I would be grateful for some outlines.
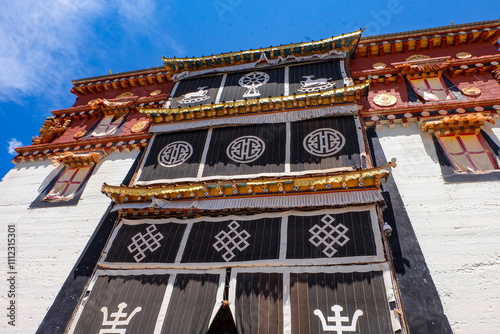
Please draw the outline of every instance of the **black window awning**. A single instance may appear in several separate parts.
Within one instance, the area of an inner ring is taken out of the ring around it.
[[[231,276],[230,305],[235,317],[236,326],[240,333],[289,333],[293,334],[322,333],[361,333],[366,334],[393,333],[401,328],[390,303],[394,300],[388,265],[382,264],[342,267],[262,268],[233,268]]]
[[[273,266],[278,265],[310,265],[379,262],[384,261],[380,232],[374,206],[345,209],[332,209],[303,212],[293,211],[242,216],[203,217],[192,219],[174,219],[122,220],[114,232],[104,252],[105,256],[100,263],[101,267],[114,268],[194,268],[201,269],[245,265]]]
[[[361,333],[366,334],[393,333],[401,328],[394,310],[394,294],[387,263],[365,265],[284,267],[244,267],[232,268],[227,291],[225,290],[226,270],[160,270],[156,269],[132,270],[98,270],[69,328],[69,333],[159,333],[206,333],[222,305],[228,303],[239,333],[305,334],[310,333]],[[227,295],[228,300],[222,304]]]
[[[239,333],[283,333],[284,320],[283,319],[283,274],[279,273],[258,272],[237,273],[235,283],[236,282],[233,308],[236,321],[236,326]]]
[[[187,181],[199,181],[216,179],[247,178],[263,176],[298,175],[321,171],[353,170],[361,166],[359,133],[353,116],[335,116],[295,122],[268,124],[244,125],[155,135],[148,149],[146,158],[142,164],[136,184],[141,185]]]
[[[222,302],[225,277],[225,270],[199,271],[195,272],[147,270],[142,271],[132,270],[123,272],[99,270],[96,274],[92,285],[77,313],[69,332],[83,334],[96,333],[153,333],[157,334],[170,333],[206,333]]]
[[[79,334],[100,333],[101,329],[105,333],[112,333],[121,331],[129,333],[153,333],[157,326],[157,318],[161,308],[170,276],[169,274],[151,275],[142,274],[118,276],[105,274],[96,276],[89,296],[83,299],[85,306],[81,308],[81,312],[74,321],[74,325],[70,333]]]

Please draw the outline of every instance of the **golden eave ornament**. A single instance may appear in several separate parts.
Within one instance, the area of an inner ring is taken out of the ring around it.
[[[463,59],[470,58],[473,56],[470,53],[466,52],[460,52],[456,54],[456,58]]]
[[[387,93],[380,93],[382,94],[378,94],[373,98],[373,102],[377,105],[382,107],[386,107],[395,105],[397,101],[396,95],[395,97],[394,95]]]
[[[382,69],[386,68],[387,65],[386,64],[381,62],[377,62],[377,63],[372,64],[372,68],[377,69]]]
[[[153,198],[173,200],[206,200],[224,198],[228,196],[245,197],[257,195],[262,196],[290,195],[314,191],[344,191],[350,189],[361,191],[366,190],[371,190],[380,186],[380,180],[389,176],[392,168],[396,167],[395,159],[392,159],[387,165],[370,169],[347,172],[328,176],[287,178],[282,179],[239,181],[227,181],[227,185],[216,181],[208,183],[188,185],[158,186],[154,187],[150,186],[144,188],[140,187],[114,186],[104,184],[101,191],[116,202],[147,201]]]
[[[136,123],[132,126],[131,131],[132,133],[136,133],[140,132],[144,130],[148,127],[149,123],[149,121],[148,120],[144,120]]]
[[[463,94],[467,96],[474,97],[478,96],[481,94],[481,90],[479,88],[475,87],[469,87],[462,89]]]

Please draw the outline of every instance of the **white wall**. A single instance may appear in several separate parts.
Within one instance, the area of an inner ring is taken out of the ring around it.
[[[455,334],[486,333],[499,333],[500,324],[500,181],[449,183],[444,183],[431,136],[412,125],[405,129],[399,126],[394,129],[383,128],[377,132],[387,160],[396,157],[398,166],[392,172],[444,307],[445,312]],[[484,129],[498,142],[500,129],[487,124]]]
[[[56,172],[50,161],[26,163],[20,163],[7,174],[0,184],[0,310],[0,333],[18,333],[27,334],[35,332],[77,260],[108,206],[111,200],[100,192],[103,182],[113,185],[120,185],[137,156],[137,151],[129,153],[112,153],[100,162],[88,182],[77,206],[28,209],[29,204],[38,197],[40,185],[48,183]],[[16,327],[6,324],[9,320],[6,316],[9,299],[7,295],[8,288],[7,275],[7,228],[8,224],[15,224],[17,236],[16,244],[17,252],[16,267],[17,271],[16,280]]]

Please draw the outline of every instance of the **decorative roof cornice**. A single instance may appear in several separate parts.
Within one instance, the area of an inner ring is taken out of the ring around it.
[[[217,55],[187,58],[162,58],[166,68],[173,73],[178,73],[188,71],[199,70],[218,67],[222,67],[250,63],[258,61],[264,53],[266,59],[276,59],[280,57],[284,58],[290,55],[298,56],[302,56],[325,53],[334,50],[347,52],[352,55],[361,36],[362,30],[358,31],[322,40],[303,43],[297,43],[272,47],[244,51],[225,53]]]
[[[128,101],[133,100],[134,104],[130,106],[128,105],[125,107],[132,108],[130,107],[136,108],[141,107],[147,105],[160,105],[166,102],[167,94],[162,94],[157,96],[151,97],[141,97],[135,96],[126,98],[104,99],[96,99],[91,101],[87,104],[69,108],[65,109],[61,109],[52,111],[54,118],[58,118],[73,117],[78,119],[87,117],[90,115],[100,115],[102,109],[114,109],[112,108],[120,109],[121,107],[117,105],[114,107],[110,107],[114,103]],[[100,106],[100,107],[96,105],[97,109],[93,109],[92,105],[96,100],[107,101]],[[109,108],[105,106],[106,103],[109,104]]]
[[[362,37],[361,42],[373,41],[382,40],[387,40],[402,37],[433,35],[437,33],[445,33],[465,31],[475,30],[488,28],[492,28],[500,26],[500,19],[495,20],[483,21],[469,23],[459,24],[453,24],[446,26],[436,27],[425,29],[414,30],[410,31],[368,36]]]
[[[419,127],[423,126],[424,122],[439,120],[444,118],[457,116],[466,117],[471,114],[476,115],[480,113],[486,118],[494,120],[499,117],[498,113],[500,110],[500,99],[487,101],[481,104],[476,101],[464,101],[442,102],[427,106],[420,104],[405,108],[391,109],[363,110],[359,111],[366,128],[373,127],[380,129],[382,125],[386,125],[390,128],[395,128],[396,124],[401,124],[404,128],[408,127],[410,123],[417,123]]]
[[[479,59],[463,59],[442,57],[416,61],[393,63],[382,69],[369,69],[361,71],[352,72],[353,81],[356,83],[364,82],[369,75],[371,77],[370,84],[372,86],[379,84],[387,84],[395,82],[401,83],[404,76],[412,77],[416,77],[425,75],[447,73],[453,78],[459,75],[469,76],[475,74],[482,74],[488,71],[494,71],[500,69],[500,55],[493,55],[491,56],[479,57]]]
[[[459,115],[447,116],[437,120],[430,120],[423,123],[422,130],[432,134],[438,134],[436,135],[455,133],[455,134],[473,131],[474,132],[479,132],[481,126],[486,122],[493,124],[496,124],[495,119],[498,118],[498,114],[487,116],[485,114],[478,112],[480,113],[472,113],[464,115]]]
[[[117,78],[114,76],[110,78],[106,76],[102,77],[95,77],[99,79],[90,78],[89,80],[85,79],[73,81],[74,86],[71,90],[71,92],[78,96],[82,96],[94,94],[101,94],[107,91],[120,90],[128,89],[139,86],[146,86],[151,85],[164,84],[171,80],[170,73],[164,68],[159,71],[154,71],[151,73],[145,73],[141,75],[121,76]]]
[[[334,104],[339,104],[356,102],[360,100],[361,96],[366,94],[370,82],[367,79],[365,82],[354,85],[322,92],[309,93],[285,96],[229,102],[191,107],[181,108],[160,108],[140,109],[140,112],[149,116],[152,123],[161,123],[188,120],[195,120],[238,115],[253,114],[263,112],[275,112],[300,108],[327,106]]]
[[[434,48],[443,48],[468,44],[485,42],[490,43],[497,43],[500,33],[500,20],[493,20],[468,24],[454,25],[429,29],[411,31],[407,32],[365,37],[361,39],[360,43],[356,51],[356,57],[369,57],[375,55],[380,56],[386,54],[391,54],[411,52],[418,52],[422,50],[431,50]]]
[[[139,134],[141,135],[119,136],[100,138],[92,138],[84,139],[67,143],[57,144],[50,143],[46,144],[19,147],[15,149],[18,154],[12,161],[13,163],[41,161],[48,159],[50,159],[53,154],[58,154],[66,152],[77,153],[87,153],[95,151],[104,151],[108,153],[113,151],[120,152],[124,151],[128,152],[146,147],[151,137],[151,134]]]
[[[72,167],[92,166],[109,153],[101,149],[100,151],[85,152],[75,153],[67,151],[62,153],[56,153],[51,155],[50,158],[55,166],[62,164]]]
[[[111,186],[105,183],[101,191],[114,201],[118,203],[148,201],[153,198],[173,200],[229,198],[255,196],[290,195],[320,191],[324,191],[363,190],[371,190],[380,186],[380,180],[389,176],[392,167],[396,167],[394,158],[386,166],[349,172],[311,177],[280,178],[225,181],[221,181],[210,183],[193,183],[184,185],[145,187]]]

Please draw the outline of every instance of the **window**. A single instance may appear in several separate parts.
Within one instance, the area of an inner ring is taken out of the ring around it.
[[[472,133],[463,134],[441,135],[436,136],[448,159],[456,172],[468,172],[489,171],[499,169],[497,158],[492,153],[486,142],[480,134]]]
[[[447,89],[446,85],[441,76],[436,76],[432,77],[429,77],[417,79],[410,79],[410,83],[413,89],[420,99],[422,99],[425,101],[435,101],[448,100],[455,99],[455,96]]]
[[[468,100],[453,83],[444,75],[438,75],[436,76],[431,76],[423,78],[409,78],[405,79],[409,99],[410,103],[433,102],[452,100]]]
[[[35,200],[31,203],[30,208],[51,207],[77,205],[82,194],[85,188],[85,185],[91,176],[97,164],[104,156],[104,152],[97,152],[77,153],[65,152],[62,154],[51,156],[51,160],[56,164],[60,165],[59,171],[55,177],[51,176],[51,180],[43,189]]]
[[[44,197],[43,201],[67,201],[73,199],[77,191],[84,182],[91,171],[92,167],[88,166],[89,167],[68,167],[64,170],[51,189],[48,194]]]
[[[117,131],[120,127],[126,118],[127,114],[123,115],[124,114],[119,114],[115,115],[105,115],[101,120],[97,126],[92,133],[90,137],[99,137],[117,134]]]

